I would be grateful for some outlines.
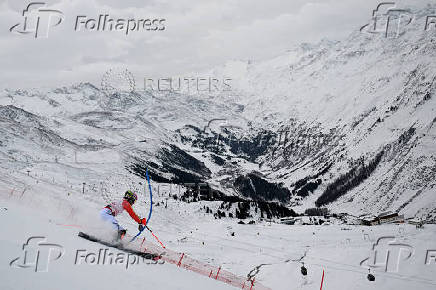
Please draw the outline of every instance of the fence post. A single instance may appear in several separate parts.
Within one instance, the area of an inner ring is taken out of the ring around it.
[[[145,237],[144,237],[139,249],[141,252],[141,249],[145,240]],[[145,252],[145,248],[144,246],[144,250]]]
[[[28,188],[24,188],[24,189],[21,194],[20,199],[22,198],[24,194],[27,189]]]
[[[182,253],[181,257],[177,265],[178,266],[180,267],[181,265],[182,260],[184,256],[184,253]]]
[[[215,279],[217,280],[219,273],[221,269],[221,265],[218,269]]]
[[[322,290],[324,278],[324,268],[323,270],[321,283],[320,290]]]

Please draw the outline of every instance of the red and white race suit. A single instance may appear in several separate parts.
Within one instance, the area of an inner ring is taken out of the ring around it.
[[[116,219],[114,217],[126,210],[132,219],[134,220],[139,224],[146,224],[146,219],[144,218],[139,218],[134,211],[131,205],[127,200],[123,199],[124,200],[113,202],[111,203],[101,210],[100,215],[103,220],[108,222],[111,223],[114,228],[114,229],[121,230],[123,229],[118,223]]]

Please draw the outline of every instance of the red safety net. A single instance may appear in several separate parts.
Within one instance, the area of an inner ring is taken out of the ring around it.
[[[200,261],[190,257],[186,254],[173,251],[169,249],[145,240],[144,238],[140,238],[132,243],[131,247],[137,247],[140,251],[155,254],[161,255],[161,259],[167,263],[173,264],[179,267],[225,283],[240,289],[263,290],[272,290],[264,285],[254,279],[254,278],[250,280],[246,278],[238,276],[226,270],[221,266],[215,266],[205,262]]]

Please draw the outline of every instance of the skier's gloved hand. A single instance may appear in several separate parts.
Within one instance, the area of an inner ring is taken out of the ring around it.
[[[144,229],[144,226],[141,224],[138,225],[138,230],[141,231],[145,230]]]
[[[146,225],[146,218],[143,218],[141,219],[139,224],[142,225]]]

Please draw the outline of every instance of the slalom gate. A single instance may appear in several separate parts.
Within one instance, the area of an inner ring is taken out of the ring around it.
[[[134,241],[131,246],[136,247],[141,251],[144,252],[161,255],[161,259],[167,263],[173,264],[179,267],[222,282],[240,289],[255,290],[272,290],[254,279],[250,279],[238,276],[226,270],[220,266],[214,266],[207,263],[196,260],[183,253],[179,253],[162,247],[150,242],[146,241],[145,238],[141,238]]]

